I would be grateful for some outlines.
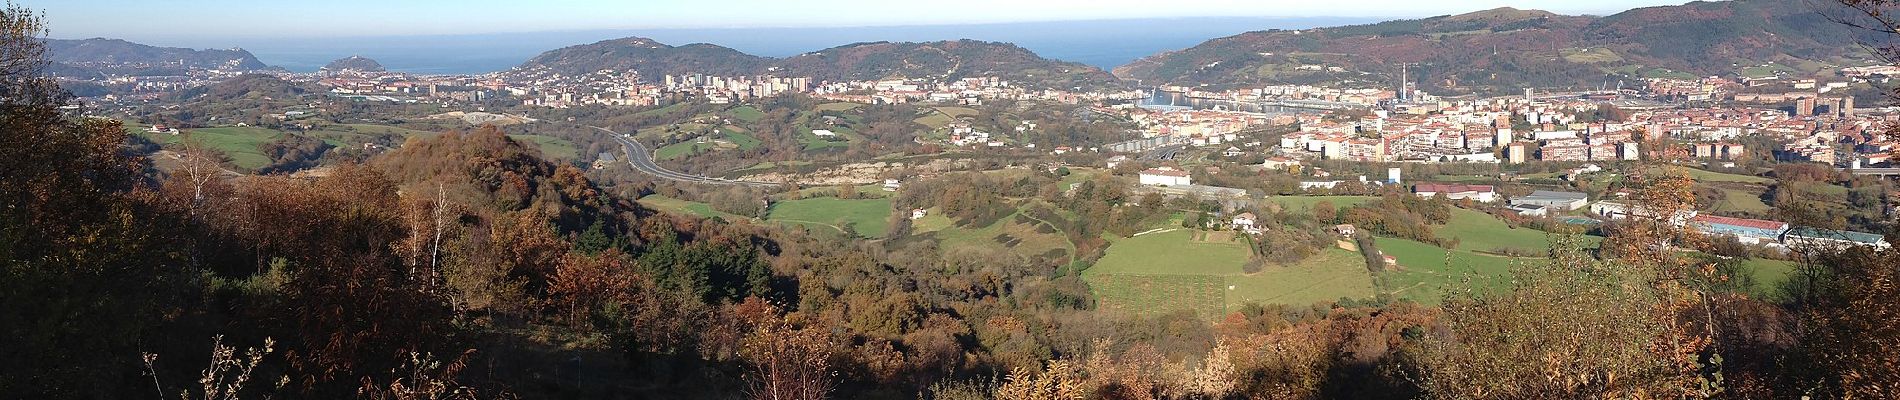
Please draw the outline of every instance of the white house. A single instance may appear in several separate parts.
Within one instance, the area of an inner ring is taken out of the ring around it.
[[[1332,189],[1344,181],[1332,180],[1330,181],[1303,181],[1299,183],[1302,190],[1325,189]]]
[[[826,138],[837,137],[836,133],[832,131],[823,129],[816,129],[812,130],[812,134],[817,137]]]
[[[1263,168],[1278,170],[1289,168],[1287,167],[1302,165],[1300,160],[1284,157],[1270,157],[1261,164]]]
[[[887,179],[883,181],[882,190],[892,192],[894,192],[901,188],[901,182],[896,179]]]
[[[1478,202],[1489,203],[1497,200],[1497,195],[1493,186],[1487,185],[1441,184],[1420,184],[1414,187],[1414,193],[1420,197],[1429,198],[1435,196],[1443,196],[1451,200],[1471,199]]]
[[[1159,167],[1145,170],[1140,173],[1139,180],[1141,184],[1153,186],[1178,186],[1191,185],[1191,178],[1188,172],[1168,167]]]
[[[910,220],[917,220],[926,217],[928,214],[927,210],[922,208],[916,208],[911,211],[910,216]]]
[[[1251,234],[1256,234],[1260,232],[1260,228],[1256,224],[1256,215],[1250,212],[1245,212],[1233,217],[1230,224],[1236,229]]]

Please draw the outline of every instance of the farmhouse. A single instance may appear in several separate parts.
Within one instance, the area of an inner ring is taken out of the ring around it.
[[[1497,200],[1497,195],[1493,186],[1487,185],[1441,184],[1419,184],[1414,187],[1414,193],[1420,197],[1429,198],[1435,196],[1442,196],[1452,200],[1470,199],[1475,201],[1489,203]]]
[[[1267,159],[1260,165],[1266,169],[1279,170],[1286,169],[1293,166],[1297,166],[1301,165],[1301,161],[1296,159],[1275,156]]]
[[[832,138],[837,136],[835,132],[829,130],[821,129],[816,129],[811,131],[813,135],[821,138]]]
[[[1752,219],[1736,218],[1707,215],[1699,215],[1691,219],[1691,227],[1704,234],[1714,236],[1735,236],[1741,243],[1754,245],[1774,242],[1790,230],[1789,224],[1784,222]]]
[[[1236,229],[1251,234],[1258,234],[1260,230],[1256,223],[1257,216],[1250,212],[1245,212],[1232,217],[1231,225]]]
[[[1140,173],[1139,178],[1140,184],[1154,186],[1182,186],[1191,184],[1191,178],[1188,172],[1168,167],[1159,167],[1145,170]]]
[[[1510,204],[1514,206],[1523,206],[1527,205],[1540,206],[1549,210],[1566,211],[1584,208],[1588,203],[1588,195],[1584,193],[1551,191],[1543,191],[1539,190],[1529,195],[1517,198],[1511,200]]]

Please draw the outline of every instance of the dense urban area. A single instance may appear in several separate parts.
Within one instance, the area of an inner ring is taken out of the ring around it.
[[[155,47],[117,39],[41,39],[50,22],[19,5],[0,14],[0,303],[0,398],[694,398],[1163,399],[1900,398],[1900,248],[1900,117],[1896,3],[1734,0],[1637,9],[1602,17],[1506,8],[1357,26],[1247,32],[1107,69],[1049,59],[1012,44],[972,40],[857,43],[776,59],[709,44],[673,45],[635,36],[551,50],[508,70],[472,75],[407,74],[355,55],[308,73],[266,65],[246,51]]]

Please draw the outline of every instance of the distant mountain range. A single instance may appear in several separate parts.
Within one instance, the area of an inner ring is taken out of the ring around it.
[[[1604,17],[1559,15],[1542,11],[1504,8],[1457,15],[1318,29],[1256,31],[1211,40],[1190,48],[1151,56],[1114,69],[1117,76],[1147,83],[1218,87],[1375,80],[1395,85],[1403,64],[1413,64],[1408,71],[1420,87],[1439,92],[1513,92],[1522,88],[1589,88],[1624,79],[1660,76],[1694,77],[1716,75],[1771,74],[1775,71],[1810,71],[1873,60],[1858,44],[1892,40],[1829,21],[1818,2],[1782,0],[1735,0],[1636,9]]]
[[[548,51],[522,64],[521,68],[545,67],[565,74],[582,74],[604,69],[633,70],[651,78],[671,74],[745,75],[772,74],[784,76],[807,76],[827,80],[876,80],[890,78],[924,78],[940,80],[993,76],[1032,87],[1051,88],[1098,88],[1117,84],[1117,79],[1101,69],[1081,64],[1047,59],[1019,46],[1007,43],[966,40],[913,43],[871,42],[850,44],[784,58],[759,57],[713,44],[668,45],[649,39],[636,37],[610,40]]]
[[[572,75],[608,69],[637,71],[651,79],[668,74],[809,76],[829,80],[871,80],[898,77],[937,79],[994,76],[1034,88],[1105,88],[1136,79],[1144,84],[1227,88],[1279,84],[1360,84],[1388,86],[1396,84],[1402,67],[1419,87],[1438,93],[1514,93],[1526,87],[1550,90],[1593,88],[1649,76],[1771,75],[1780,72],[1811,72],[1874,60],[1860,43],[1883,43],[1893,39],[1832,22],[1818,8],[1831,2],[1776,0],[1737,0],[1634,9],[1609,16],[1566,16],[1543,11],[1503,8],[1449,16],[1300,30],[1262,30],[1208,40],[1193,47],[1151,55],[1113,69],[1113,74],[1088,65],[1045,58],[1016,44],[974,40],[856,43],[781,57],[758,56],[719,45],[699,43],[676,46],[637,36],[548,50],[519,65],[520,69],[542,67]],[[245,50],[199,50],[150,46],[112,39],[47,40],[55,73],[72,76],[111,74],[155,75],[176,73],[186,68],[272,70]],[[381,68],[368,58],[354,57],[332,62],[331,68]]]
[[[117,39],[94,38],[77,40],[46,39],[47,54],[54,73],[69,76],[89,76],[103,74],[136,75],[177,75],[191,68],[254,71],[275,69],[260,61],[249,52],[242,49],[219,50],[215,49],[199,50],[184,48],[150,46]]]

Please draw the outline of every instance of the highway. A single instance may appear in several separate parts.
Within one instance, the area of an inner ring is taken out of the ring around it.
[[[626,159],[630,166],[637,170],[663,179],[682,182],[717,185],[730,185],[754,187],[777,187],[783,185],[779,183],[732,180],[693,175],[670,170],[660,166],[652,160],[652,153],[641,144],[621,134],[602,127],[589,126],[608,134],[614,139],[622,143],[626,155]]]

